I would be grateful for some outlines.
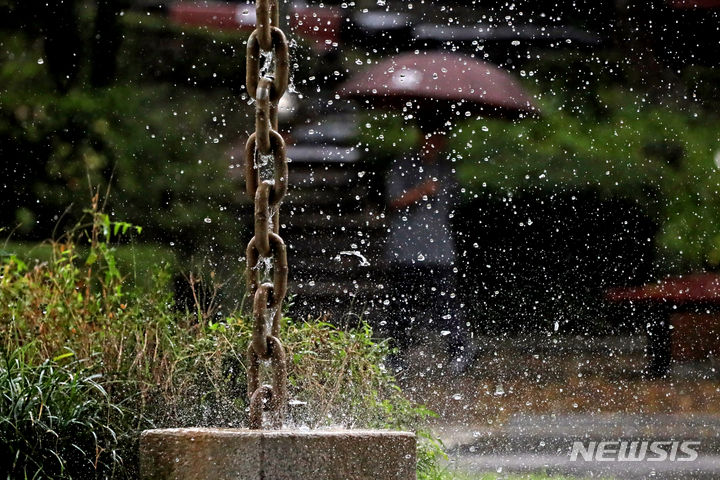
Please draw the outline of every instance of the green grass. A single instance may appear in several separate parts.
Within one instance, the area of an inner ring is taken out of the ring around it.
[[[30,346],[4,352],[0,360],[0,445],[0,454],[5,460],[5,466],[0,469],[3,478],[93,478],[98,471],[110,474],[122,468],[125,461],[122,450],[124,445],[132,441],[127,432],[120,432],[114,427],[128,421],[125,416],[133,414],[122,405],[114,403],[103,384],[102,374],[89,367],[90,363],[74,359],[71,351],[38,364],[29,363],[25,355]]]
[[[55,478],[68,479],[111,478],[137,478],[136,442],[140,432],[144,428],[202,426],[239,427],[247,424],[246,355],[253,321],[241,311],[223,311],[213,297],[212,275],[205,286],[210,302],[199,302],[189,309],[175,304],[169,285],[169,262],[139,266],[137,250],[133,262],[122,260],[116,242],[125,232],[141,230],[109,219],[107,215],[91,209],[88,221],[58,241],[36,248],[8,244],[0,258],[0,455],[11,460],[0,467],[1,478]],[[408,401],[382,363],[389,350],[387,343],[374,341],[371,328],[361,322],[356,328],[340,328],[321,320],[299,322],[285,317],[281,337],[287,350],[290,397],[307,405],[292,409],[290,423],[313,428],[329,425],[368,428],[420,429],[419,479],[432,479],[442,455],[439,443],[422,430],[423,420],[433,413]],[[144,269],[145,282],[129,282],[124,265]],[[242,296],[242,288],[236,285],[237,296]]]
[[[137,286],[148,289],[152,284],[153,272],[160,266],[165,266],[172,271],[178,267],[178,261],[176,253],[170,248],[164,246],[144,243],[132,242],[133,243],[113,246],[113,255],[116,259],[118,270],[124,273],[124,280],[127,286]],[[0,248],[0,256],[8,257],[14,255],[28,265],[32,266],[53,261],[54,247],[51,242],[34,243],[24,242],[5,242]],[[82,258],[87,257],[90,247],[86,245],[78,245],[76,249],[77,255]]]

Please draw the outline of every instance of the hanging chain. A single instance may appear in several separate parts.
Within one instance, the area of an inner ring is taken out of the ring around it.
[[[246,81],[247,91],[256,104],[255,131],[246,142],[245,153],[246,192],[254,201],[254,235],[247,247],[247,295],[252,304],[253,324],[252,340],[248,348],[248,394],[250,398],[250,429],[262,429],[264,411],[269,412],[274,428],[282,426],[287,404],[287,372],[285,350],[279,338],[280,325],[282,317],[282,303],[287,291],[288,268],[286,246],[279,234],[279,206],[287,191],[288,169],[285,143],[278,131],[277,105],[289,84],[289,49],[287,40],[279,25],[278,0],[256,0],[256,28],[247,40]],[[273,282],[259,283],[260,257],[272,259]],[[272,369],[272,385],[260,385],[260,363],[268,360]],[[260,170],[272,158],[273,179],[261,179]]]

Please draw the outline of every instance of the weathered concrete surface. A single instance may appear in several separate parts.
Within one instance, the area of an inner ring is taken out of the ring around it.
[[[391,480],[414,480],[416,476],[416,441],[413,433],[376,430],[335,430],[305,431],[293,430],[259,431],[240,429],[221,429],[190,428],[178,429],[149,430],[142,433],[140,443],[141,478],[145,480]]]

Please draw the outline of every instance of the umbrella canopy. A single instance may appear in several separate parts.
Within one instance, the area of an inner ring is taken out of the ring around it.
[[[440,111],[449,106],[457,114],[477,114],[491,116],[506,116],[537,112],[530,95],[526,93],[509,73],[491,64],[460,54],[438,51],[429,52],[407,53],[389,58],[353,76],[340,87],[338,93],[341,97],[367,100],[376,105],[385,105],[397,107],[406,107],[409,101],[419,109],[428,108]]]

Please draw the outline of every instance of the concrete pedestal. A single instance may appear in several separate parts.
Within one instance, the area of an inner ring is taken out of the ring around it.
[[[145,480],[411,480],[416,479],[416,441],[413,433],[378,430],[344,430],[316,431],[284,430],[270,431],[258,430],[189,428],[180,429],[149,430],[142,433],[140,443],[141,478]]]

